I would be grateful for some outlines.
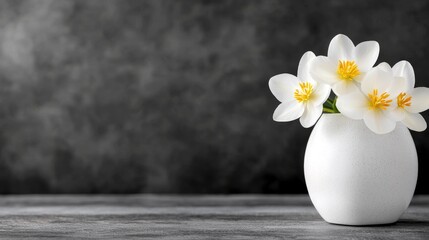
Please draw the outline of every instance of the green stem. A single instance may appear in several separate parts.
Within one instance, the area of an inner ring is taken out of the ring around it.
[[[335,97],[334,100],[332,100],[328,98],[324,104],[323,105],[323,111],[326,113],[340,113],[336,106],[337,97]]]
[[[336,113],[336,111],[333,111],[335,110],[329,108],[323,107],[323,111],[327,113]]]
[[[325,103],[323,105],[324,109],[325,108],[333,109],[332,102],[332,100],[328,99],[327,99]]]
[[[332,106],[333,102],[330,98],[328,98],[325,103],[327,103]],[[334,101],[335,101],[335,100],[334,99]]]
[[[336,108],[337,97],[336,95],[332,104],[333,110],[339,113],[339,111],[337,107]]]

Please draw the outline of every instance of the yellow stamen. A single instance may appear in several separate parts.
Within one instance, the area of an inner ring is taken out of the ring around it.
[[[347,61],[342,61],[340,60],[338,65],[337,72],[338,75],[341,80],[351,81],[352,80],[357,76],[360,75],[360,71],[359,71],[358,67],[354,61],[350,61],[346,60]]]
[[[311,83],[307,82],[301,82],[300,84],[299,82],[300,89],[296,89],[294,93],[294,98],[299,102],[306,102],[310,99],[313,92],[313,86]]]
[[[374,88],[373,92],[368,94],[369,100],[369,109],[374,110],[386,110],[388,106],[389,107],[392,100],[387,98],[390,96],[387,92],[382,93],[379,97],[378,94],[378,90]]]
[[[406,97],[407,94],[403,92],[401,93],[397,96],[397,106],[401,108],[405,108],[407,106],[411,106],[411,101],[412,97],[410,96]]]

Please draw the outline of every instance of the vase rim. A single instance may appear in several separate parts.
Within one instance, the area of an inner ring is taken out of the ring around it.
[[[355,124],[359,126],[362,125],[362,127],[365,127],[365,129],[367,128],[364,123],[362,119],[360,120],[350,118],[341,113],[323,113],[321,117],[322,119],[322,117],[327,120],[329,121],[331,121],[327,119],[331,119],[334,121],[338,121],[347,122],[347,124]],[[335,124],[337,124],[336,122]]]

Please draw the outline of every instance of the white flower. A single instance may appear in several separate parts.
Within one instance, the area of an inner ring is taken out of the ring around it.
[[[393,108],[394,100],[389,91],[394,81],[393,72],[389,70],[390,66],[386,63],[382,63],[367,73],[361,83],[361,91],[354,91],[346,95],[338,96],[336,104],[341,113],[350,118],[355,119],[363,119],[367,127],[374,132],[378,134],[383,134],[393,131],[396,125],[396,121],[391,118],[390,112]]]
[[[303,55],[299,63],[297,77],[287,73],[274,76],[269,81],[269,88],[273,94],[281,103],[274,112],[273,117],[274,121],[283,122],[292,121],[298,118],[300,118],[301,125],[306,128],[313,126],[321,115],[323,110],[323,104],[329,96],[330,92],[330,87],[327,85],[322,83],[318,83],[309,75],[309,68],[310,64],[316,57],[313,52],[308,51]]]
[[[316,81],[325,83],[330,85],[337,96],[348,94],[359,89],[358,83],[362,80],[366,72],[370,71],[377,60],[379,53],[379,44],[375,41],[368,41],[360,43],[356,47],[350,39],[345,35],[339,34],[332,39],[329,45],[327,57],[323,56],[318,56],[313,62],[311,69],[311,74]]]
[[[406,61],[400,61],[392,67],[393,76],[395,76],[394,82],[390,90],[391,93],[395,100],[391,114],[394,119],[400,121],[410,129],[416,131],[423,131],[427,128],[427,124],[424,118],[419,113],[429,109],[429,89],[425,87],[414,88],[415,80],[414,70],[410,63]]]

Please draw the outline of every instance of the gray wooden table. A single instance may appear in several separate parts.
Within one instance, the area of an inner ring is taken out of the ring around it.
[[[57,196],[35,195],[25,195],[21,196],[0,196],[0,238],[79,238],[122,239],[126,238],[149,239],[363,239],[429,239],[429,196],[416,196],[408,210],[396,224],[376,227],[353,227],[328,224],[320,218],[307,196],[278,195],[274,196],[251,195],[215,196],[110,195],[61,195]]]

